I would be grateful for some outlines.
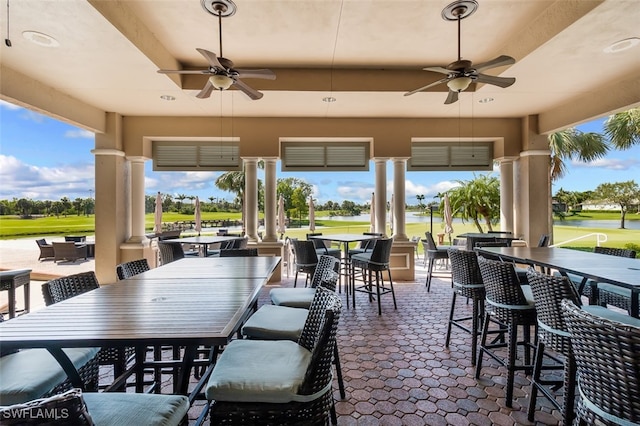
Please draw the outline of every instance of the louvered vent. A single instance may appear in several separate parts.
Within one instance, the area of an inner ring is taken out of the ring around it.
[[[199,141],[153,141],[153,169],[156,171],[234,171],[241,170],[242,162],[239,156],[239,142]]]
[[[369,168],[369,142],[356,142],[352,141],[338,142],[281,142],[282,164],[282,171],[367,171]]]
[[[441,171],[452,170],[469,171],[492,170],[493,166],[493,142],[412,142],[412,155],[407,168],[412,171]]]

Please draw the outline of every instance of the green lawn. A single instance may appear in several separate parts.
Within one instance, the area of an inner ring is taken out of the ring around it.
[[[0,216],[0,238],[4,239],[23,238],[50,235],[86,235],[94,233],[94,216],[44,217],[46,218],[21,219],[15,216]],[[628,243],[640,244],[640,230],[619,229],[611,228],[593,228],[570,226],[570,221],[555,222],[554,229],[555,244],[592,233],[604,233],[607,239],[602,245],[614,247],[624,247]],[[325,234],[348,233],[360,233],[369,231],[369,223],[332,220],[322,212],[318,212],[316,223],[316,232],[321,232]],[[241,213],[217,212],[202,212],[202,220],[241,219]],[[429,224],[421,223],[406,223],[406,232],[409,237],[416,236],[424,237],[424,232],[429,230]],[[163,213],[163,222],[193,221],[193,216],[174,213]],[[309,231],[307,222],[303,220],[303,228],[288,228],[285,236],[303,238]],[[565,247],[594,247],[596,243],[596,236],[590,237],[566,244]],[[605,219],[617,219],[617,213],[601,213],[590,213],[579,218],[592,220]],[[459,234],[477,231],[471,223],[455,224],[453,237]],[[145,220],[146,229],[150,232],[153,227],[153,214],[147,214]],[[435,223],[433,230],[434,235],[443,230],[441,223]],[[629,220],[638,220],[640,217],[637,213],[627,214]]]

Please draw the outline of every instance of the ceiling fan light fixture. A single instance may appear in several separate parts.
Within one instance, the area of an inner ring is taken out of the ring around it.
[[[462,76],[464,77],[458,77],[451,80],[447,82],[447,87],[448,85],[449,89],[455,92],[460,92],[466,90],[469,86],[471,84],[472,80],[470,77],[466,77]]]
[[[226,90],[230,88],[233,83],[233,79],[225,75],[217,74],[209,77],[209,80],[214,87],[219,90]]]

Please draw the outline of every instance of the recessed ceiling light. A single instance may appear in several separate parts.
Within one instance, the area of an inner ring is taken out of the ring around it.
[[[176,98],[174,96],[168,95],[161,95],[160,97],[162,100],[171,101],[175,100]]]
[[[331,96],[330,96],[322,98],[322,101],[325,102],[329,103],[336,102],[336,98]]]
[[[484,98],[477,101],[480,103],[488,103],[494,101],[494,98],[488,97],[486,98]]]
[[[23,31],[22,34],[24,38],[30,41],[35,44],[42,46],[49,47],[58,47],[59,43],[56,39],[46,34],[34,31]]]
[[[632,37],[615,42],[603,49],[604,53],[616,53],[624,51],[630,49],[636,45],[640,44],[640,38]]]

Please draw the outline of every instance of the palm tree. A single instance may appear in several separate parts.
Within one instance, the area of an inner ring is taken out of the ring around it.
[[[569,128],[549,135],[549,142],[551,153],[551,180],[554,181],[564,176],[567,170],[565,161],[575,159],[585,162],[592,161],[604,157],[610,148],[602,134],[592,132],[586,133],[574,128]]]
[[[636,144],[640,144],[640,108],[635,108],[630,110],[618,113],[610,116],[604,125],[605,132],[612,144],[614,146],[619,149],[627,149]]]
[[[454,188],[449,191],[449,196],[452,210],[454,214],[458,213],[463,221],[472,220],[479,232],[483,234],[483,230],[479,220],[483,219],[487,227],[488,231],[492,231],[492,225],[497,222],[500,214],[500,192],[498,179],[487,174],[478,176],[469,181],[456,181],[460,186]],[[441,212],[444,207],[441,205]]]

